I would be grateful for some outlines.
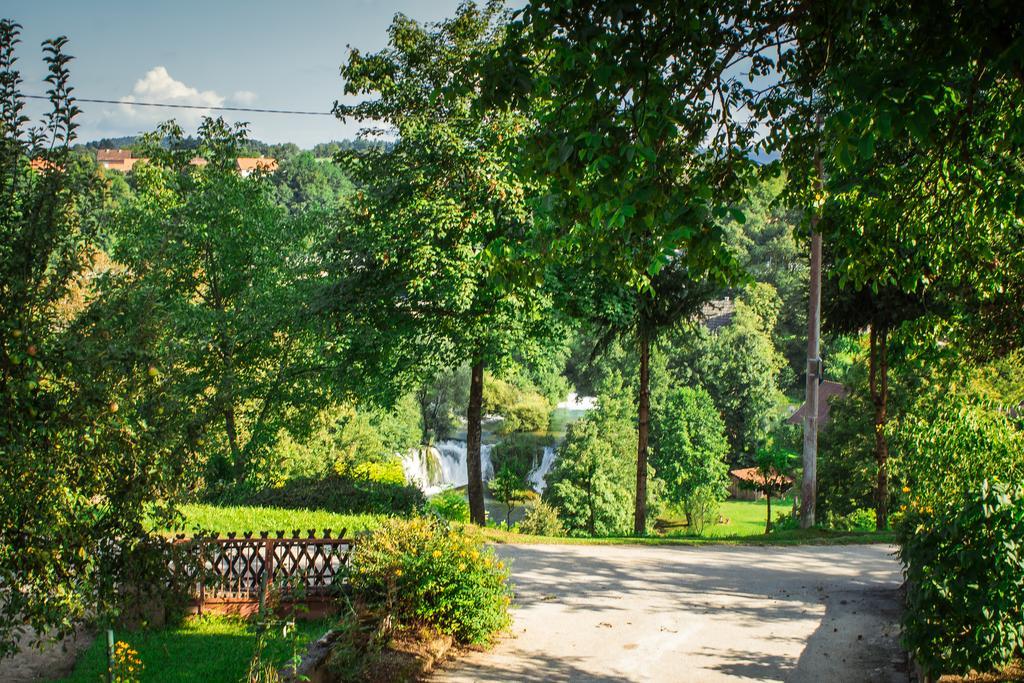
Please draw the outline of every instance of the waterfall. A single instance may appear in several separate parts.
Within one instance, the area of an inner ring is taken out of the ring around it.
[[[468,482],[466,461],[467,446],[464,441],[447,440],[439,442],[434,447],[412,449],[402,456],[402,465],[408,481],[430,495],[448,488],[465,486]],[[495,475],[490,457],[492,446],[485,444],[481,446],[481,462],[483,478],[486,482]]]
[[[419,487],[426,495],[432,495],[446,489],[466,486],[468,480],[466,466],[467,443],[460,440],[444,440],[432,446],[412,449],[401,456],[402,465],[408,482]],[[528,482],[536,492],[542,493],[546,486],[546,478],[556,458],[556,447],[548,446],[543,449],[542,457],[528,475]],[[570,393],[565,400],[557,405],[560,410],[569,412],[572,419],[576,419],[595,407],[596,398]],[[481,448],[482,474],[485,482],[493,478],[495,472],[491,459],[492,445],[483,444]]]
[[[437,492],[444,488],[443,471],[440,452],[435,447],[420,447],[411,449],[401,456],[401,462],[407,481],[429,494]]]
[[[411,449],[401,457],[402,466],[408,482],[418,487],[428,495],[432,495],[448,488],[455,488],[467,485],[466,452],[466,443],[462,441],[449,440],[440,442],[434,447]],[[545,446],[541,460],[528,476],[528,481],[536,492],[543,493],[545,486],[545,479],[552,466],[556,456],[556,448]],[[491,456],[492,446],[484,444],[481,448],[483,479],[487,481],[495,476]]]
[[[530,474],[528,478],[530,483],[535,491],[539,494],[543,493],[546,486],[546,477],[555,459],[556,449],[550,446],[544,448],[542,458],[539,464]]]

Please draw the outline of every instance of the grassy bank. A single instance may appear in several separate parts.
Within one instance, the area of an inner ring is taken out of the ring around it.
[[[225,534],[231,532],[239,533],[283,530],[289,534],[298,529],[304,536],[309,529],[316,529],[318,535],[327,527],[336,535],[346,528],[346,536],[378,526],[381,516],[365,514],[341,514],[318,510],[304,510],[251,506],[222,506],[206,504],[189,504],[180,507],[185,519],[180,529],[164,529],[168,533],[178,531],[192,534],[196,528]]]
[[[189,618],[180,626],[156,631],[115,633],[116,639],[128,643],[138,654],[143,666],[142,680],[163,683],[238,681],[244,679],[255,650],[257,637],[252,622],[235,618],[206,616]],[[98,637],[79,658],[72,675],[63,680],[69,683],[95,683],[106,679],[107,654],[105,637]],[[267,660],[279,667],[288,664],[293,654],[292,645],[277,632],[276,637],[269,638],[264,653]],[[311,641],[318,638],[330,628],[330,621],[296,622],[296,646],[302,653]]]

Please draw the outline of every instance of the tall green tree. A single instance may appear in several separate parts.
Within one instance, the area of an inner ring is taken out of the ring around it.
[[[909,293],[891,285],[875,286],[867,285],[855,290],[852,286],[842,289],[837,286],[834,277],[829,277],[825,291],[824,319],[827,330],[839,334],[856,334],[868,329],[868,393],[873,413],[874,455],[876,466],[875,509],[877,530],[888,528],[888,469],[889,447],[886,431],[891,412],[890,389],[890,355],[893,345],[893,337],[904,325],[939,311],[939,306],[925,292]]]
[[[671,392],[652,425],[652,463],[658,478],[665,482],[667,500],[688,510],[687,504],[698,489],[703,487],[719,500],[724,499],[727,493],[727,463],[728,443],[725,433],[725,426],[709,394],[702,388],[685,387]]]
[[[736,114],[754,96],[748,79],[765,69],[766,51],[784,17],[773,15],[774,5],[753,7],[745,2],[692,2],[597,0],[572,4],[553,0],[532,3],[521,13],[495,71],[495,81],[507,85],[493,96],[522,93],[534,103],[538,120],[526,162],[534,175],[545,181],[546,246],[573,270],[591,275],[604,291],[631,289],[639,300],[630,305],[639,360],[637,472],[634,524],[637,534],[645,529],[646,469],[649,422],[649,348],[662,322],[648,312],[679,309],[681,317],[693,309],[679,305],[670,288],[659,288],[658,275],[671,266],[690,283],[682,290],[691,294],[699,282],[720,284],[734,279],[736,267],[719,222],[735,208],[753,171],[749,155],[757,131],[753,118]]]
[[[389,30],[389,47],[368,56],[354,50],[342,70],[346,94],[376,97],[353,106],[336,105],[339,117],[385,123],[398,138],[391,150],[373,149],[347,157],[347,167],[360,189],[331,250],[336,282],[332,304],[363,339],[368,337],[375,357],[359,359],[357,366],[393,376],[412,377],[467,363],[471,369],[467,413],[467,467],[472,521],[483,524],[485,516],[481,464],[481,417],[485,366],[496,370],[515,356],[529,355],[539,345],[549,324],[549,299],[538,286],[544,272],[534,266],[528,251],[517,249],[532,233],[532,214],[525,199],[531,192],[510,163],[529,119],[508,106],[480,107],[476,63],[494,50],[505,29],[505,17],[498,2],[480,6],[466,2],[452,19],[427,27],[398,14]]]
[[[97,286],[115,270],[100,248],[99,227],[105,199],[95,169],[72,154],[79,109],[72,95],[66,37],[44,42],[49,101],[46,115],[38,126],[29,126],[16,58],[20,27],[9,20],[0,21],[0,260],[0,656],[14,652],[25,624],[39,634],[67,635],[85,618],[106,618],[123,603],[125,583],[132,580],[130,556],[148,540],[149,524],[170,521],[169,505],[195,480],[194,445],[174,440],[173,423],[166,418],[174,410],[149,372],[151,330],[129,311],[106,311],[96,305]]]
[[[860,0],[844,5],[820,4],[794,21],[796,48],[787,59],[777,96],[765,100],[778,119],[774,130],[785,149],[783,156],[791,192],[802,206],[820,205],[824,240],[842,254],[830,265],[840,285],[854,290],[895,288],[913,296],[931,295],[950,304],[947,320],[953,328],[948,340],[967,339],[965,347],[976,353],[1000,353],[1024,345],[1018,301],[1024,288],[1024,264],[1019,251],[1023,210],[1019,189],[1024,179],[1021,155],[1024,138],[1024,56],[1021,13],[1009,3],[902,3],[895,0]],[[824,177],[809,161],[819,149]],[[814,189],[824,179],[823,193]]]
[[[237,482],[260,477],[264,459],[282,427],[301,431],[313,423],[315,405],[323,402],[325,384],[318,375],[326,368],[306,305],[316,273],[307,256],[319,225],[290,217],[276,201],[270,179],[262,173],[243,178],[235,170],[235,160],[246,139],[245,129],[207,118],[200,127],[198,148],[183,149],[181,129],[170,123],[145,140],[150,161],[134,170],[135,193],[117,216],[112,256],[128,273],[108,295],[147,311],[159,336],[159,354],[153,370],[163,375],[165,388],[193,407],[190,428],[205,432],[214,480],[224,478]],[[188,163],[197,153],[208,162],[200,168]]]
[[[566,438],[546,479],[544,499],[555,507],[570,535],[615,536],[628,534],[632,525],[632,498],[630,491],[635,475],[635,449],[636,429],[630,396],[621,376],[612,372],[603,382],[599,391],[597,408],[582,419],[570,425]],[[647,504],[656,512],[661,496],[661,481],[654,479],[648,493]]]
[[[279,159],[279,166],[272,176],[272,180],[281,201],[294,213],[319,209],[334,210],[354,191],[353,185],[339,165],[328,159],[318,159],[310,152],[302,152],[284,159]]]
[[[750,306],[742,299],[738,299],[733,317],[729,324],[714,331],[691,325],[675,331],[669,338],[669,370],[679,383],[700,385],[709,392],[725,424],[730,447],[730,463],[737,465],[749,464],[757,450],[766,440],[771,430],[779,400],[778,379],[784,360],[778,352],[768,331],[773,320],[762,317],[766,311],[758,312],[758,308],[766,308],[770,313],[772,298],[768,297],[767,306]]]

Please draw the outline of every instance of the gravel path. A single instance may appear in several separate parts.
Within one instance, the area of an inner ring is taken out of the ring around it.
[[[474,653],[435,675],[434,680],[458,683],[482,681],[567,682],[745,680],[811,682],[907,682],[906,663],[898,642],[900,567],[889,546],[874,545],[773,547],[530,546],[498,546],[498,554],[511,561],[516,597],[512,635],[490,652]]]

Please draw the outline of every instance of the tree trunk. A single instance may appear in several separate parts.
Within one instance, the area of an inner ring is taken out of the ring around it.
[[[888,379],[887,345],[888,327],[872,325],[870,331],[869,376],[869,387],[874,408],[875,456],[878,469],[875,495],[876,499],[876,530],[884,530],[888,525],[888,480],[887,473],[888,445],[885,429],[887,421]]]
[[[481,440],[482,434],[482,398],[484,365],[482,360],[477,360],[472,367],[467,417],[467,471],[469,504],[471,522],[482,526],[486,524],[482,470]]]
[[[649,364],[650,340],[645,331],[640,331],[640,378],[638,409],[638,440],[635,515],[634,520],[634,534],[641,537],[646,531],[647,465],[648,447],[649,417],[650,408],[649,403]]]
[[[237,483],[243,483],[245,476],[246,464],[242,456],[241,450],[238,444],[237,431],[234,411],[232,406],[224,411],[226,433],[232,456],[232,462],[235,475],[235,479]]]
[[[592,484],[593,480],[591,475],[587,481],[587,494],[588,516],[588,529],[590,537],[594,537],[596,532],[596,515],[593,497]]]
[[[765,534],[769,534],[771,531],[772,522],[771,507],[771,493],[770,491],[766,493],[767,503],[767,514]]]

